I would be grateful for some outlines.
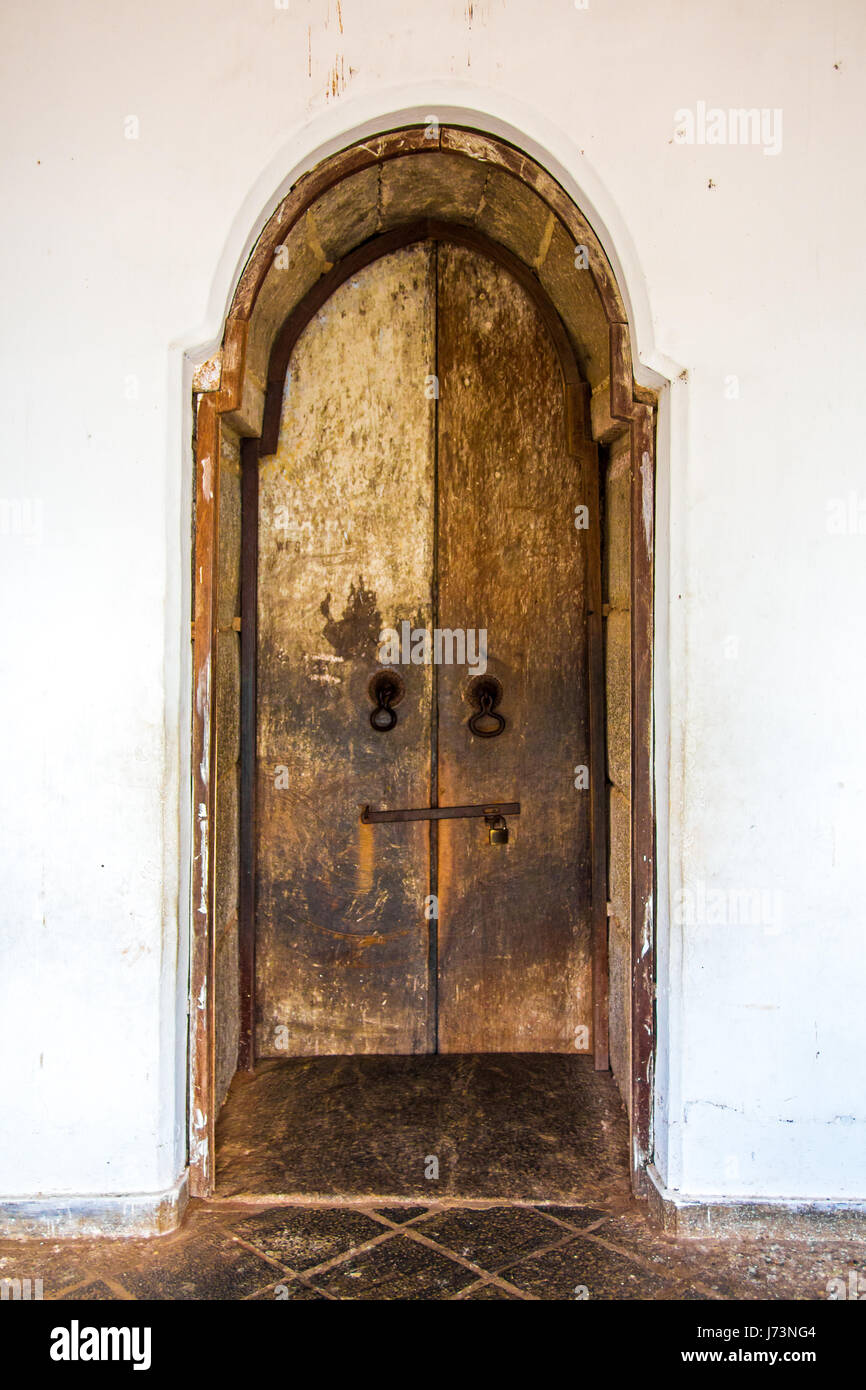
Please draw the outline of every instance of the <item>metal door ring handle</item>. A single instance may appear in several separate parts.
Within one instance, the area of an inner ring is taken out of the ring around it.
[[[471,732],[479,737],[486,738],[494,737],[501,733],[505,727],[506,721],[504,717],[492,708],[492,699],[488,696],[483,696],[481,702],[481,709],[475,712],[468,721]],[[495,722],[494,727],[482,728],[479,722],[484,719],[491,719]]]
[[[373,676],[368,687],[370,697],[376,704],[370,715],[370,725],[378,732],[388,732],[396,726],[399,718],[392,706],[399,703],[405,692],[403,681],[397,673],[389,670],[381,670]]]
[[[389,731],[397,725],[397,713],[386,704],[381,704],[371,711],[370,718],[370,722],[372,726],[376,731],[383,732]]]
[[[494,708],[502,698],[502,685],[495,677],[486,677],[478,676],[471,682],[467,694],[470,701],[478,706],[477,711],[469,718],[468,725],[471,732],[480,738],[491,738],[500,735],[506,726],[506,718]],[[482,721],[487,721],[487,727],[482,726]],[[492,720],[493,726],[489,727]]]

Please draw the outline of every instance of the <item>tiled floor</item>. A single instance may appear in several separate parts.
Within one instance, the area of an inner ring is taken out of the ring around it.
[[[0,1241],[0,1278],[42,1278],[45,1299],[295,1300],[460,1300],[465,1299],[564,1300],[827,1299],[828,1281],[864,1267],[863,1247],[853,1242],[807,1241],[784,1243],[674,1241],[653,1230],[636,1202],[607,1211],[599,1207],[448,1203],[392,1205],[278,1205],[217,1201],[192,1202],[180,1231],[153,1240]]]
[[[261,1063],[253,1076],[237,1076],[218,1124],[217,1199],[191,1203],[180,1230],[152,1240],[0,1241],[0,1279],[42,1279],[45,1299],[296,1300],[564,1300],[827,1299],[828,1281],[866,1270],[864,1247],[850,1240],[777,1243],[675,1241],[652,1228],[628,1187],[628,1122],[611,1074],[595,1072],[587,1057],[490,1055],[484,1056],[312,1058]],[[438,1177],[428,1175],[429,1157],[437,1157]]]

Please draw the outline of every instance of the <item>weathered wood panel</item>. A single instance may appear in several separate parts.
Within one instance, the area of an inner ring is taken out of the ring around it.
[[[259,482],[257,872],[257,1053],[262,1056],[420,1051],[428,1047],[425,902],[429,881],[428,825],[360,826],[360,806],[424,805],[430,801],[431,668],[421,665],[400,668],[406,689],[395,730],[378,734],[371,728],[368,683],[379,666],[378,633],[409,618],[416,627],[430,624],[435,415],[426,377],[434,371],[435,289],[432,247],[421,245],[389,255],[345,281],[305,330],[291,357],[277,452],[262,461]]]
[[[216,775],[214,881],[214,974],[216,1030],[214,1042],[215,1108],[221,1107],[237,1066],[239,1026],[238,951],[239,822],[238,811],[240,671],[238,634],[233,625],[239,607],[240,513],[240,480],[238,440],[224,424],[220,440],[220,485],[218,543],[218,590],[215,677],[216,721],[215,771]]]
[[[607,452],[605,476],[605,545],[604,568],[607,615],[605,622],[605,666],[607,717],[606,735],[609,790],[609,900],[609,952],[612,982],[610,1014],[611,1067],[628,1111],[632,1105],[631,1080],[632,1029],[631,1008],[632,933],[631,926],[631,657],[630,590],[631,586],[630,531],[632,456],[629,432],[622,432]]]
[[[467,668],[444,664],[439,673],[439,804],[518,799],[523,812],[510,823],[511,841],[506,847],[489,847],[482,821],[442,822],[439,827],[440,989],[439,1039],[441,1051],[590,1051],[592,1041],[590,791],[575,788],[575,767],[589,767],[585,568],[586,531],[575,528],[575,508],[582,503],[579,469],[569,452],[558,360],[540,315],[522,288],[500,267],[471,250],[444,245],[439,248],[439,626],[487,629],[488,671],[502,682],[501,712],[509,722],[501,736],[481,740],[468,731]]]

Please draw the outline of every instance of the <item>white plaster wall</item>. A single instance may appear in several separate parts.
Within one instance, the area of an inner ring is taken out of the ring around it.
[[[62,5],[6,6],[3,49],[2,364],[5,404],[0,498],[41,503],[41,532],[0,535],[3,605],[0,669],[4,1054],[0,1194],[159,1191],[184,1166],[188,692],[190,364],[212,348],[251,235],[298,172],[359,134],[433,113],[506,134],[540,158],[578,197],[611,252],[628,299],[645,379],[674,378],[664,406],[659,511],[659,1033],[657,1151],[663,1179],[684,1192],[866,1198],[862,854],[865,535],[827,533],[826,499],[863,495],[864,170],[861,155],[866,14],[857,0],[819,6],[799,0],[720,6],[672,0],[649,7],[632,0],[489,0],[431,5],[420,0],[245,0]],[[783,152],[675,144],[674,112],[697,104],[783,108]],[[683,883],[714,913],[715,893],[778,893],[771,923],[751,925],[672,921]],[[125,138],[127,116],[140,121],[138,139]],[[730,375],[739,377],[739,399],[724,394]]]

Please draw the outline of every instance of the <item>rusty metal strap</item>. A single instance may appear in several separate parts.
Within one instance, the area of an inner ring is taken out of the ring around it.
[[[361,808],[361,823],[398,822],[447,819],[458,818],[487,818],[499,816],[520,814],[520,802],[488,802],[481,805],[470,805],[447,807],[433,807],[372,811],[368,804]]]

